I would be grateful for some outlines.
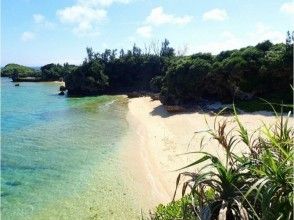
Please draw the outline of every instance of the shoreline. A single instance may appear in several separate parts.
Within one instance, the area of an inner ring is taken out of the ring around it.
[[[131,130],[126,142],[123,155],[127,154],[126,167],[133,173],[134,181],[139,181],[139,185],[144,186],[146,195],[150,195],[149,202],[147,209],[153,209],[161,203],[165,204],[171,202],[175,188],[177,175],[180,171],[174,172],[174,170],[181,168],[196,160],[196,155],[178,155],[189,152],[201,150],[199,144],[203,136],[208,136],[204,133],[195,136],[196,131],[204,131],[208,129],[206,121],[212,129],[215,118],[207,113],[199,113],[199,112],[179,114],[171,114],[167,112],[161,103],[157,100],[153,101],[148,97],[140,97],[138,98],[129,99],[127,121]],[[251,133],[261,125],[263,120],[267,124],[271,124],[277,119],[273,116],[269,116],[267,112],[251,113],[242,114],[238,116],[240,120]],[[222,158],[224,156],[223,151],[214,140],[206,140],[206,145],[204,151],[218,155]],[[219,120],[233,121],[234,116],[218,116]],[[247,151],[242,149],[242,145],[233,151],[241,154]],[[189,171],[195,171],[198,169],[193,166]],[[289,122],[293,125],[293,119]],[[178,191],[177,197],[178,199],[180,194]]]

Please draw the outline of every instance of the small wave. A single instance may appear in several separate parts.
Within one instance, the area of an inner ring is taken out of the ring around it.
[[[103,105],[98,107],[100,109],[107,109],[117,100],[113,100],[109,102],[108,102]]]

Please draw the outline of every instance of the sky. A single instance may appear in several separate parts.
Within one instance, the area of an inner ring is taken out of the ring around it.
[[[31,66],[39,66],[51,63],[62,63],[80,64],[86,55],[86,47],[91,47],[97,52],[102,52],[105,48],[116,49],[129,49],[135,43],[144,50],[145,45],[156,44],[167,38],[179,54],[190,54],[198,52],[209,52],[216,54],[223,50],[235,49],[250,45],[254,45],[268,39],[274,43],[285,42],[286,32],[294,30],[294,1],[287,0],[174,0],[52,0],[1,0],[1,67],[11,62]]]

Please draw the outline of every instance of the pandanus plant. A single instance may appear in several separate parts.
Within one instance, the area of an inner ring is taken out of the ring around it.
[[[259,148],[259,155],[255,159],[251,154],[252,161],[254,161],[255,166],[250,166],[250,171],[254,180],[254,183],[246,193],[246,198],[250,198],[256,208],[256,210],[261,219],[293,219],[293,200],[294,178],[293,161],[294,163],[293,151],[294,131],[292,126],[289,126],[289,122],[290,112],[286,118],[286,120],[281,113],[280,120],[273,126],[263,125],[263,137],[259,137],[259,146],[256,145],[251,148]]]
[[[176,183],[175,197],[180,181],[184,176],[189,178],[183,183],[182,191],[182,195],[185,195],[188,187],[190,190],[190,194],[196,201],[198,205],[192,204],[195,215],[201,219],[249,219],[249,214],[246,207],[251,205],[243,202],[244,195],[247,191],[252,183],[249,177],[248,164],[231,151],[238,142],[238,140],[236,136],[232,134],[232,130],[226,132],[227,122],[224,121],[219,123],[215,129],[207,131],[219,144],[225,150],[225,161],[222,160],[212,154],[205,152],[189,152],[191,153],[203,155],[201,158],[185,167],[180,170],[205,163],[206,163],[199,172],[183,172],[179,174]],[[208,190],[213,191],[214,195],[212,200],[209,195],[208,197],[206,191]]]
[[[250,137],[245,127],[241,124],[235,110],[235,121],[238,126],[238,134],[234,133],[234,128],[226,132],[228,123],[226,121],[215,123],[214,128],[207,131],[218,143],[224,149],[225,155],[225,161],[212,154],[205,152],[191,152],[189,153],[202,155],[202,157],[194,162],[180,169],[181,170],[191,167],[203,165],[199,172],[183,172],[178,175],[174,197],[175,198],[180,181],[185,176],[182,188],[182,196],[188,193],[191,197],[191,206],[196,218],[201,219],[215,219],[222,220],[239,219],[243,220],[252,219],[267,219],[271,220],[280,219],[292,219],[293,217],[293,150],[293,127],[288,127],[288,119],[284,120],[282,113],[279,121],[273,126],[263,126],[262,133],[257,135],[254,132]],[[233,154],[232,150],[237,144],[240,148],[241,141],[247,148],[247,152],[240,155]],[[213,199],[207,192],[213,192]]]

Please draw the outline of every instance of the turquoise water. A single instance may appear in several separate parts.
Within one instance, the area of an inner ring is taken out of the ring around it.
[[[22,83],[17,87],[8,79],[2,78],[1,83],[1,212],[2,220],[25,219],[133,219],[139,216],[140,208],[136,202],[136,198],[125,178],[118,154],[121,138],[126,134],[128,127],[126,120],[127,106],[125,98],[118,96],[109,96],[78,98],[68,98],[57,95],[59,86],[55,83]]]

